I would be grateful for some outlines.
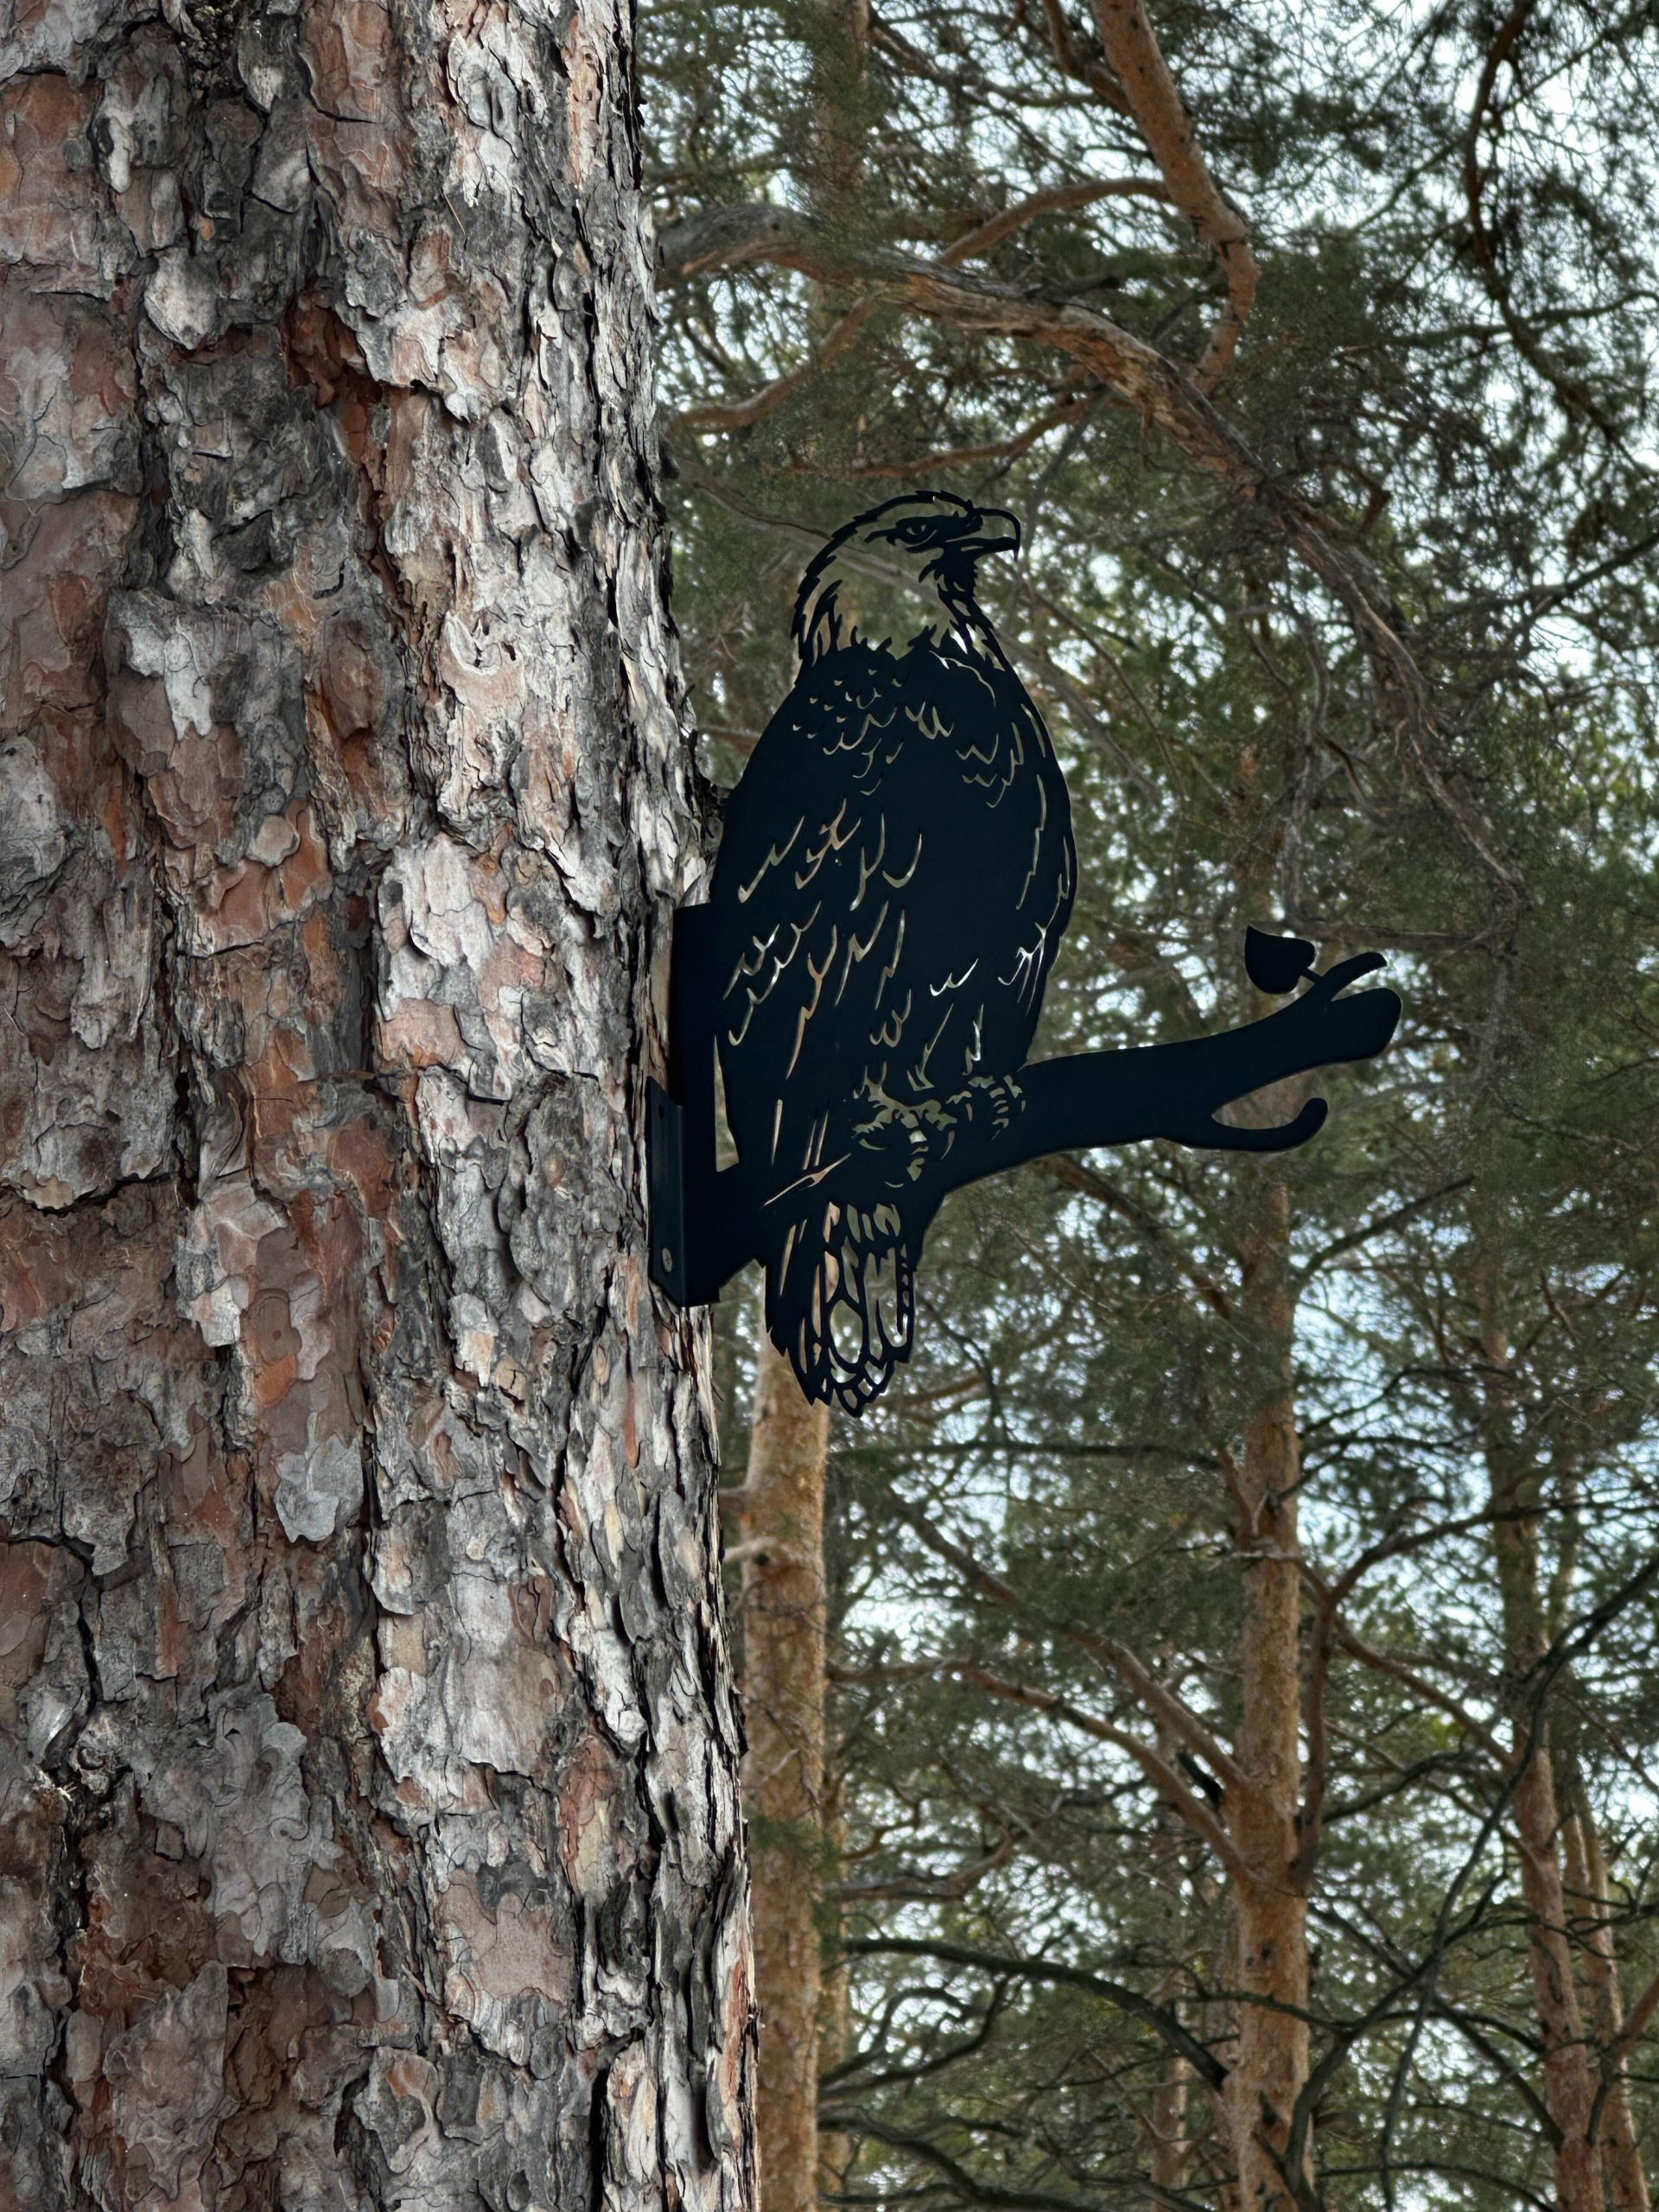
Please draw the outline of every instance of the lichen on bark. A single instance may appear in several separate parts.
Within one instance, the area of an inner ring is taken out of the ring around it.
[[[667,917],[698,868],[671,637],[650,397],[650,245],[637,186],[631,20],[608,3],[465,9],[412,0],[177,6],[93,0],[19,13],[0,36],[0,591],[7,617],[0,705],[0,1936],[10,2004],[0,2021],[0,2196],[21,2206],[745,2206],[750,2196],[753,2025],[734,1713],[715,1576],[711,1414],[696,1330],[654,1300],[644,1268],[641,1090],[660,1032]]]

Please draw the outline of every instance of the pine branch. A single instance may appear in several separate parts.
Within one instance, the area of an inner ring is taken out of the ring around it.
[[[1127,1647],[1091,1630],[1034,1618],[1014,1587],[977,1561],[918,1509],[895,1498],[895,1510],[930,1550],[956,1569],[979,1593],[1084,1651],[1132,1692],[1148,1715],[1211,1764],[1224,1783],[1236,1787],[1243,1778],[1236,1762],[1195,1712],[1154,1677]]]
[[[1130,1732],[1101,1719],[1055,1694],[1007,1681],[976,1662],[953,1669],[961,1680],[998,1698],[1043,1713],[1125,1752],[1236,1879],[1250,1880],[1252,1872],[1215,1815],[1192,1791],[1173,1766]]]
[[[849,348],[874,315],[880,303],[873,299],[856,302],[833,326],[817,349],[795,368],[772,380],[743,401],[727,404],[709,403],[690,408],[673,418],[667,427],[670,434],[683,430],[733,431],[750,427],[806,388]]]
[[[1111,197],[1146,197],[1167,202],[1173,197],[1166,185],[1156,179],[1128,178],[1100,181],[1040,191],[985,221],[959,238],[939,257],[940,266],[955,267],[992,251],[999,244],[1046,213],[1077,210]]]
[[[1171,1261],[1217,1317],[1230,1322],[1234,1317],[1233,1301],[1226,1288],[1193,1259],[1153,1211],[1096,1171],[1064,1155],[1052,1155],[1035,1163],[1041,1173],[1062,1185],[1096,1199],[1136,1228],[1154,1248]]]
[[[1196,2039],[1175,2014],[1128,1986],[1090,1971],[1053,1961],[1006,1955],[977,1947],[927,1938],[883,1936],[846,1941],[840,1948],[849,1956],[892,1955],[933,1959],[942,1963],[976,1967],[995,1974],[1077,1988],[1101,1998],[1153,2027],[1171,2050],[1193,2067],[1195,2072],[1212,2088],[1220,2088],[1226,2080],[1226,2069],[1206,2046]]]
[[[1169,197],[1215,257],[1226,284],[1226,299],[1192,377],[1200,393],[1211,392],[1230,364],[1254,302],[1260,274],[1243,216],[1221,194],[1197,141],[1196,133],[1158,41],[1143,0],[1092,0],[1095,21],[1107,55],[1166,186]]]

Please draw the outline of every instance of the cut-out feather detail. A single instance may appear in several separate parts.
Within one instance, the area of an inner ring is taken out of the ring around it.
[[[1048,969],[1071,912],[1076,872],[1065,785],[1040,717],[974,598],[974,563],[982,551],[1013,548],[1018,528],[951,495],[906,495],[852,524],[807,569],[796,613],[802,669],[728,800],[713,893],[713,970],[726,978],[718,1026],[727,1119],[771,1232],[767,1325],[809,1394],[857,1410],[876,1395],[911,1345],[913,1270],[927,1221],[929,1161],[944,1160],[963,1115],[984,1110],[978,1086],[1014,1076],[1029,1051]],[[838,601],[847,584],[836,548],[855,540],[910,570],[935,606],[936,619],[901,650],[860,638]]]

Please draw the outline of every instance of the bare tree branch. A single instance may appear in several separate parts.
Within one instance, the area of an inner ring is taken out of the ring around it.
[[[1110,197],[1140,196],[1168,202],[1173,197],[1166,185],[1157,179],[1128,178],[1100,181],[1039,192],[982,223],[954,242],[938,258],[942,266],[955,267],[984,254],[1043,214],[1084,207]]]
[[[1643,2035],[1659,2005],[1659,1974],[1656,1974],[1648,1982],[1629,2012],[1622,2031],[1608,2055],[1611,2063],[1615,2066],[1622,2064]]]
[[[1226,284],[1226,298],[1192,379],[1202,394],[1212,391],[1232,359],[1258,288],[1259,272],[1244,218],[1223,197],[1198,143],[1194,129],[1158,42],[1143,0],[1093,0],[1093,14],[1104,48],[1174,203],[1215,257]]]
[[[945,1963],[981,1968],[996,1974],[1075,1987],[1097,1996],[1152,2026],[1171,2050],[1184,2058],[1211,2087],[1219,2088],[1226,2079],[1226,2069],[1212,2051],[1194,2037],[1175,2014],[1132,1989],[1088,1970],[1050,1960],[1009,1956],[976,1947],[931,1939],[884,1936],[846,1942],[841,1948],[847,1955],[896,1955],[931,1959]]]
[[[1231,1754],[1182,1700],[1158,1681],[1128,1648],[1090,1630],[1044,1620],[1041,1626],[1084,1651],[1132,1692],[1149,1716],[1209,1763],[1224,1783],[1237,1786],[1243,1777]],[[1032,1617],[1014,1588],[976,1560],[920,1511],[895,1498],[895,1510],[930,1550],[955,1568],[982,1595],[1030,1620]]]
[[[1294,1869],[1295,1878],[1304,1883],[1310,1879],[1321,1847],[1328,1778],[1327,1697],[1331,1662],[1338,1633],[1339,1606],[1371,1568],[1390,1559],[1407,1555],[1451,1535],[1467,1533],[1503,1516],[1487,1511],[1384,1538],[1363,1551],[1335,1580],[1328,1584],[1304,1560],[1302,1575],[1321,1597],[1313,1638],[1313,1655],[1305,1694],[1305,1725],[1307,1744],[1306,1777],[1300,1823],[1301,1837]],[[1475,1738],[1501,1761],[1501,1748],[1483,1732]]]
[[[1065,1155],[1046,1155],[1033,1165],[1052,1179],[1092,1198],[1131,1224],[1187,1278],[1203,1300],[1219,1318],[1230,1321],[1234,1317],[1233,1301],[1227,1289],[1189,1255],[1153,1211],[1094,1170]]]
[[[1125,92],[1103,59],[1084,52],[1073,35],[1062,0],[1044,0],[1045,16],[1056,62],[1063,74],[1086,86],[1103,104],[1122,114],[1131,112]]]
[[[813,353],[792,369],[757,391],[746,400],[727,404],[709,403],[690,408],[672,419],[668,429],[731,431],[748,428],[808,386],[840,355],[847,351],[878,309],[878,300],[859,301],[836,321]]]
[[[1007,2188],[981,2180],[927,2137],[894,2128],[877,2116],[861,2111],[838,2113],[834,2124],[840,2132],[860,2131],[890,2146],[907,2150],[943,2174],[963,2202],[988,2208],[990,2212],[1099,2212],[1096,2200],[1040,2190]],[[1118,2192],[1146,2196],[1171,2212],[1211,2212],[1201,2202],[1137,2175],[1097,2177],[1102,2184]]]
[[[971,1662],[955,1667],[958,1678],[1000,1699],[1046,1713],[1119,1749],[1133,1758],[1153,1784],[1237,1880],[1252,1879],[1250,1870],[1217,1817],[1190,1789],[1178,1772],[1153,1749],[1135,1736],[1052,1694],[1007,1681],[979,1664]]]
[[[1464,1175],[1389,1210],[1320,1249],[1295,1273],[1299,1285],[1306,1285],[1325,1266],[1332,1261],[1365,1244],[1373,1238],[1401,1226],[1433,1205],[1469,1186],[1474,1178]]]
[[[1011,437],[988,444],[945,449],[905,461],[836,463],[831,472],[836,478],[904,480],[925,477],[985,461],[1017,459],[1053,429],[1080,421],[1093,407],[1096,395],[1091,392],[1053,405]],[[774,467],[770,473],[785,475],[821,473],[799,464]]]
[[[835,1885],[828,1893],[843,1902],[913,1901],[957,1902],[969,1895],[987,1876],[1011,1860],[1018,1847],[1018,1839],[1010,1832],[989,1853],[940,1877],[903,1877],[865,1882],[852,1881]]]
[[[1484,204],[1484,177],[1480,163],[1480,137],[1493,110],[1497,73],[1512,59],[1524,29],[1536,10],[1537,0],[1515,0],[1486,54],[1464,140],[1464,190],[1469,224],[1471,258],[1517,351],[1549,385],[1568,413],[1589,423],[1611,441],[1618,432],[1581,378],[1572,376],[1553,357],[1515,307],[1512,294],[1499,264],[1497,244],[1486,223]]]
[[[1339,1647],[1372,1670],[1386,1674],[1405,1685],[1427,1703],[1433,1705],[1453,1719],[1490,1756],[1507,1769],[1511,1756],[1480,1720],[1463,1705],[1408,1665],[1371,1646],[1349,1630],[1338,1627],[1336,1638]]]

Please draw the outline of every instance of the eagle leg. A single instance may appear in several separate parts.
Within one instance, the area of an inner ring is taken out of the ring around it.
[[[789,1357],[804,1395],[857,1414],[886,1389],[894,1367],[911,1354],[914,1326],[913,1266],[899,1211],[889,1203],[866,1209],[827,1194],[786,1230],[780,1250],[767,1260],[766,1319],[772,1339]]]

